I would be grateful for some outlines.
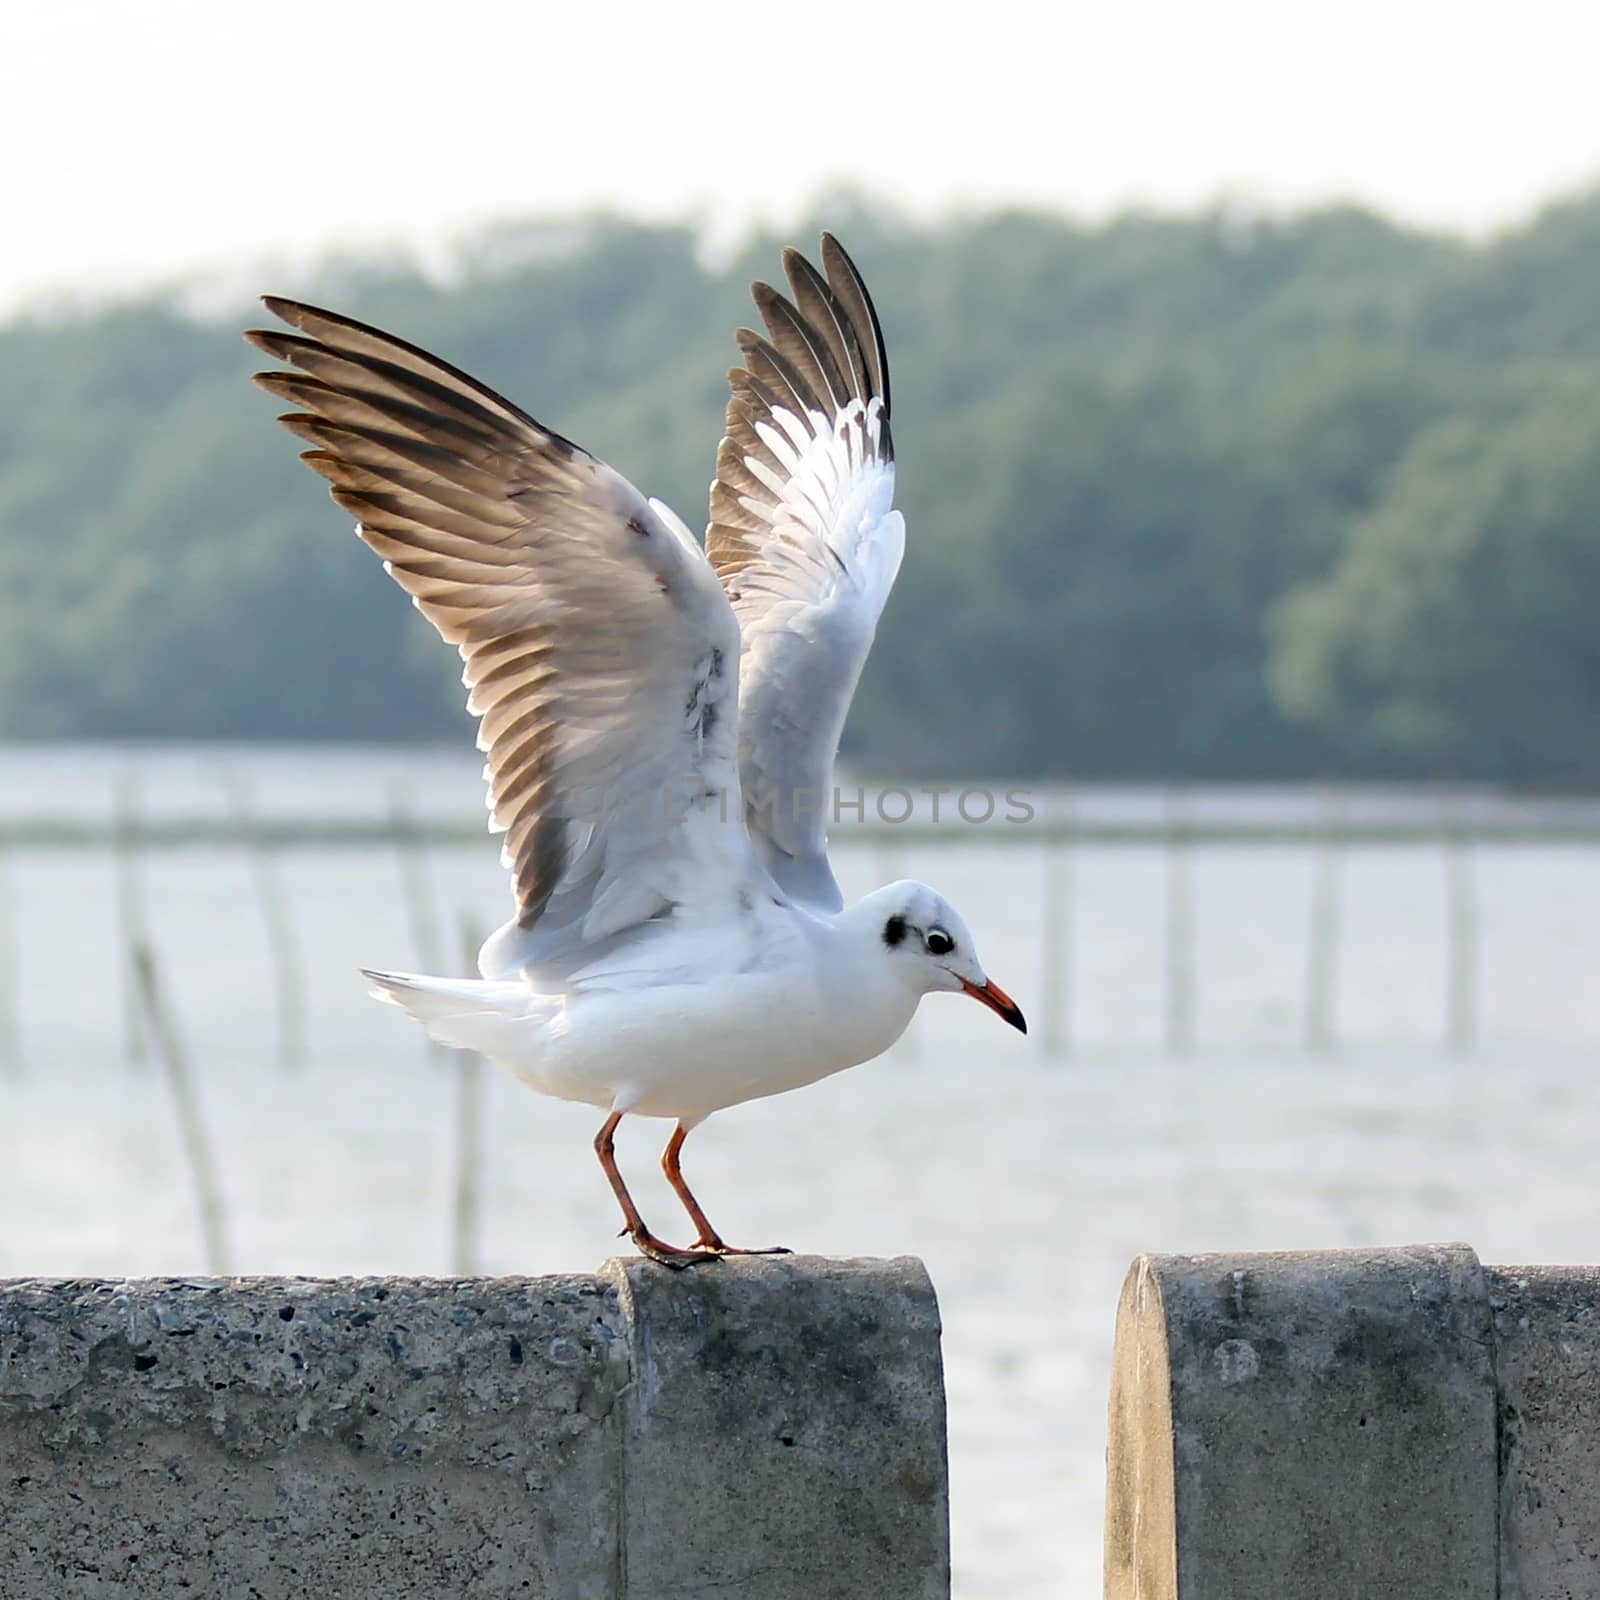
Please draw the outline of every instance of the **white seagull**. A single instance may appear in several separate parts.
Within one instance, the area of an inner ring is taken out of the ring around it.
[[[397,338],[331,312],[272,296],[263,303],[296,333],[250,331],[252,344],[297,370],[257,374],[256,383],[297,408],[279,420],[312,447],[301,455],[442,637],[459,649],[486,766],[489,811],[514,882],[515,916],[482,946],[477,980],[368,971],[377,997],[406,1009],[439,1042],[484,1054],[539,1093],[598,1106],[607,1114],[594,1145],[638,1249],[674,1268],[739,1252],[724,1243],[685,1184],[678,1161],[686,1134],[715,1110],[806,1085],[881,1054],[903,1033],[925,993],[964,990],[1024,1032],[1022,1012],[986,975],[962,917],[931,887],[898,881],[845,908],[827,859],[825,827],[838,737],[904,549],[904,519],[894,508],[888,367],[879,322],[860,276],[839,242],[824,234],[821,273],[793,249],[782,257],[793,299],[760,282],[752,290],[768,335],[741,328],[704,549],[673,511],[463,372]],[[662,1166],[699,1233],[689,1250],[668,1246],[646,1228],[615,1162],[612,1137],[625,1114],[676,1119]]]

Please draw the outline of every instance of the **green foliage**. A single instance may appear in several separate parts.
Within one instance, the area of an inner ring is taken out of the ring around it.
[[[1600,683],[1586,623],[1600,599],[1600,195],[1571,201],[1485,247],[1410,231],[1351,208],[1269,220],[1221,211],[1185,220],[1131,214],[1099,229],[1019,212],[913,228],[850,196],[827,208],[871,281],[891,339],[900,481],[911,549],[847,732],[847,755],[876,771],[1150,777],[1455,772],[1564,783],[1600,778]],[[152,299],[66,320],[22,320],[0,330],[0,734],[11,736],[437,738],[464,732],[455,662],[376,569],[272,423],[273,403],[247,383],[254,359],[237,330]],[[706,267],[690,230],[600,219],[503,225],[471,240],[448,287],[402,263],[338,262],[285,289],[379,323],[471,370],[677,507],[691,524],[703,516],[736,324],[749,321],[748,278],[776,275],[779,239],[754,239],[724,268]]]
[[[1600,642],[1594,615],[1600,595],[1600,371],[1566,384],[1552,380],[1512,422],[1452,416],[1421,434],[1406,452],[1383,499],[1355,526],[1341,560],[1328,577],[1289,596],[1280,613],[1276,677],[1284,703],[1336,731],[1357,756],[1405,755],[1505,778],[1532,773],[1552,782],[1591,783],[1600,778]]]

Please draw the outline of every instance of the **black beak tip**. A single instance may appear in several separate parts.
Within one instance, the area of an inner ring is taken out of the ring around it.
[[[1021,1010],[1004,991],[991,982],[977,984],[962,978],[962,986],[969,995],[979,1000],[1003,1020],[1025,1035],[1028,1031],[1026,1021]]]

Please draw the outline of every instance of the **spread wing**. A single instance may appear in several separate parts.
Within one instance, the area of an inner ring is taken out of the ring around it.
[[[756,870],[740,815],[736,735],[739,636],[733,612],[695,539],[666,507],[647,499],[609,467],[443,361],[360,323],[296,302],[268,298],[268,308],[297,332],[250,332],[251,343],[297,370],[258,374],[256,383],[299,409],[279,419],[311,447],[301,458],[332,484],[332,497],[359,520],[358,533],[463,660],[469,710],[478,717],[493,830],[504,832],[503,859],[514,878],[516,921],[490,941],[481,959],[486,975],[501,976],[544,961],[578,956],[612,934],[714,893]]]
[[[823,234],[823,275],[792,249],[783,258],[793,300],[761,282],[752,287],[768,336],[741,329],[736,336],[747,365],[730,373],[731,394],[712,492],[707,551],[738,616],[743,648],[738,758],[748,830],[763,864],[789,895],[832,911],[843,903],[826,858],[826,821],[833,794],[833,761],[852,697],[904,550],[904,522],[892,505],[894,480],[888,368],[880,326],[860,274],[834,237]]]

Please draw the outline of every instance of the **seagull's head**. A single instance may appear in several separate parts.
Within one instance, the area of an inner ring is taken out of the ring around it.
[[[963,992],[982,1002],[1022,1033],[1028,1031],[1021,1009],[984,973],[971,935],[959,913],[939,893],[919,882],[903,881],[888,886],[865,898],[855,910],[867,933],[878,945],[892,970],[919,993],[940,991]]]

